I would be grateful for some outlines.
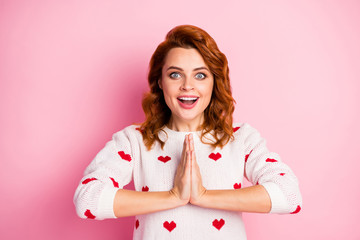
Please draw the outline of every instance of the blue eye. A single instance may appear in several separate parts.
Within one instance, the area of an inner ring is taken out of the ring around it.
[[[181,75],[177,72],[172,72],[169,76],[171,77],[169,78],[176,79],[180,78]]]
[[[196,78],[201,80],[206,78],[206,75],[202,73],[197,73],[195,76]]]

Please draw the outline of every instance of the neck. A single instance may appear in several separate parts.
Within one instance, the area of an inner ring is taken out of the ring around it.
[[[170,119],[168,125],[167,123],[167,127],[175,131],[184,132],[192,132],[199,131],[201,130],[201,126],[203,122],[203,117],[200,118],[195,120],[196,119],[189,121],[185,120],[181,120],[177,119],[172,116]]]

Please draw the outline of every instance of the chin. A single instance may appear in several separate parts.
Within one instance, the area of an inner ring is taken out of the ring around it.
[[[182,115],[178,115],[178,118],[183,121],[188,122],[197,121],[197,120],[202,118],[200,113],[199,115],[195,114],[197,115],[192,114],[186,115],[180,114]]]

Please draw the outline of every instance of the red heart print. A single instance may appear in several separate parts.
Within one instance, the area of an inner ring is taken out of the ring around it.
[[[214,154],[216,153],[211,153],[209,156],[209,158],[214,159],[212,160],[216,161],[221,158],[221,154],[218,152],[219,153]]]
[[[166,228],[170,233],[175,227],[176,229],[176,223],[173,221],[170,222],[170,223],[167,221],[166,220],[163,224],[164,228]]]
[[[222,228],[225,223],[226,222],[222,219],[219,220],[215,219],[212,223],[214,227],[218,229],[219,230]]]
[[[124,151],[119,151],[118,153],[122,159],[130,162],[132,160],[130,154],[125,154]]]
[[[171,161],[171,157],[167,156],[163,157],[165,156],[160,156],[159,155],[158,160],[164,162],[165,163],[169,161],[170,159]]]
[[[277,162],[277,160],[268,158],[267,160],[266,158],[266,162],[273,162],[271,163]]]
[[[235,183],[233,187],[235,188],[233,189],[240,189],[241,187],[241,183]]]
[[[119,186],[118,182],[115,181],[114,178],[110,177],[111,181],[112,180],[114,187],[119,188]]]
[[[143,133],[143,129],[142,131],[139,127],[135,128],[135,129],[141,133]]]
[[[233,127],[233,132],[235,132],[241,127],[235,127],[234,129]]]
[[[87,209],[84,214],[88,219],[95,219],[96,218],[91,212],[89,209]]]
[[[252,152],[254,150],[251,150],[250,153],[245,156],[245,162],[247,162],[248,158]]]
[[[89,178],[85,179],[83,182],[82,180],[82,184],[86,184],[92,181],[97,180],[96,178]]]
[[[299,212],[300,212],[301,208],[299,205],[298,205],[295,211],[294,211],[289,214],[295,214]]]
[[[139,225],[139,220],[137,219],[135,223],[135,228],[138,229]]]
[[[146,187],[142,187],[142,191],[144,192],[148,192],[149,190],[148,186],[144,186]]]
[[[284,173],[279,173],[279,175],[284,176],[286,174]]]

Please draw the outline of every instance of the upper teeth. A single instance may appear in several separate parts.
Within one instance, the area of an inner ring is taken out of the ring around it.
[[[197,100],[197,97],[181,97],[178,99],[182,100],[186,100],[184,101],[189,100]]]

